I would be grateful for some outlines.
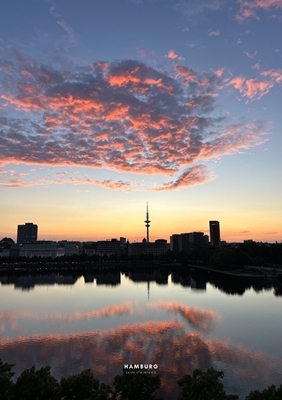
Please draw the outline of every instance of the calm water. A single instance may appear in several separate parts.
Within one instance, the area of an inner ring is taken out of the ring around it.
[[[282,306],[281,287],[268,285],[258,287],[230,280],[211,280],[199,275],[184,275],[155,271],[150,273],[136,272],[121,273],[117,272],[88,274],[74,276],[57,274],[30,276],[0,276],[0,356],[4,362],[16,364],[15,370],[17,374],[27,367],[50,365],[52,374],[58,378],[79,372],[90,367],[98,379],[111,384],[114,376],[122,373],[123,363],[148,363],[157,364],[167,398],[174,398],[177,393],[176,380],[197,368],[205,369],[212,366],[225,372],[224,384],[228,393],[238,393],[242,400],[250,390],[263,388],[269,385],[282,383]]]

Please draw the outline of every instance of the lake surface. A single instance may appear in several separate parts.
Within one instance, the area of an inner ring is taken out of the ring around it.
[[[172,400],[178,394],[176,381],[187,373],[191,373],[196,368],[205,369],[213,367],[224,372],[224,385],[227,392],[239,394],[242,400],[251,390],[264,388],[272,384],[280,385],[282,381],[282,290],[280,285],[246,283],[229,278],[208,277],[203,275],[156,270],[149,272],[133,270],[121,273],[113,271],[69,275],[55,274],[19,275],[0,276],[0,356],[3,361],[15,364],[16,376],[24,369],[34,365],[38,368],[47,365],[51,365],[51,373],[57,378],[78,373],[87,368],[91,368],[96,378],[107,383],[112,383],[114,376],[123,372],[123,364],[157,364],[163,384],[161,393]]]

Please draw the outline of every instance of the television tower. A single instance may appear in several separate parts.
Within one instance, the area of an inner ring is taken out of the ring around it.
[[[144,222],[145,222],[145,226],[147,230],[147,242],[149,242],[149,229],[151,220],[150,222],[149,217],[148,206],[148,202],[147,204],[146,219]]]

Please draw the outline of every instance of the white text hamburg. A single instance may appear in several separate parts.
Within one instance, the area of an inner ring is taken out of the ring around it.
[[[151,370],[154,369],[158,369],[158,365],[156,364],[124,364],[123,369],[133,370],[136,369],[140,370],[141,369],[147,369]]]

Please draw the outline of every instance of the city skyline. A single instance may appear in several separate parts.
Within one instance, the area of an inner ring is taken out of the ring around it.
[[[0,16],[0,173],[1,218],[0,235],[16,238],[16,225],[33,220],[39,227],[39,238],[48,240],[71,239],[84,241],[123,236],[134,242],[146,237],[144,225],[144,204],[150,204],[150,239],[169,238],[172,233],[199,231],[209,233],[209,220],[221,221],[221,241],[240,242],[249,239],[265,242],[282,242],[282,158],[281,117],[282,49],[280,37],[282,32],[282,0],[233,0],[227,3],[222,0],[129,0],[97,2],[86,0],[82,5],[74,0],[13,1],[3,0],[3,12]]]
[[[146,231],[144,236],[139,236],[137,240],[130,241],[119,234],[114,239],[113,235],[106,238],[102,238],[96,235],[94,241],[93,239],[84,241],[85,243],[89,242],[89,243],[97,241],[114,242],[118,241],[117,237],[118,237],[123,244],[128,240],[129,243],[142,242],[152,243],[156,241],[162,242],[165,241],[173,245],[174,241],[173,237],[177,237],[177,242],[180,236],[199,234],[202,235],[203,239],[206,244],[209,243],[214,247],[220,247],[228,242],[222,239],[221,240],[220,227],[220,221],[209,221],[209,230],[204,229],[200,230],[199,229],[191,230],[188,229],[184,232],[170,233],[168,238],[153,237],[155,238],[153,240],[149,240],[149,231],[151,220],[148,220],[149,216],[149,210],[147,202],[146,211],[146,216],[145,225]],[[83,240],[75,239],[76,238],[68,239],[62,238],[52,239],[42,238],[38,239],[38,226],[32,222],[27,222],[24,224],[17,225],[17,240],[13,241],[17,244],[31,243],[48,241],[52,242],[69,242],[83,242]],[[251,237],[243,242],[256,242]],[[2,239],[14,239],[6,236]],[[141,241],[140,238],[144,238]]]

